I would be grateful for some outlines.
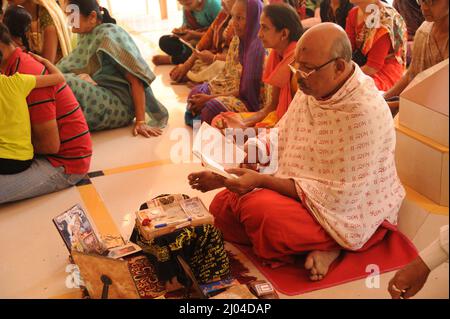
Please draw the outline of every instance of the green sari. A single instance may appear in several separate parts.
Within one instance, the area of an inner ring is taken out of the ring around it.
[[[134,104],[132,98],[130,85],[124,76],[125,72],[132,74],[144,83],[146,102],[146,112],[149,118],[147,124],[153,127],[165,127],[168,120],[168,111],[155,97],[150,86],[154,80],[155,76],[141,55],[138,48],[128,33],[119,26],[112,24],[100,24],[91,33],[80,35],[77,46],[70,55],[62,59],[56,66],[65,74],[66,81],[74,93],[83,110],[88,124],[91,131],[96,131],[126,126],[132,122],[135,116]],[[79,78],[78,74],[87,74],[98,84],[96,85]]]

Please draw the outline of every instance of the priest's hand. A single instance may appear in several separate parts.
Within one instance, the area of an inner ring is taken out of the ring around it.
[[[263,175],[255,171],[250,169],[240,168],[234,169],[227,169],[226,172],[239,176],[237,179],[226,179],[224,182],[226,188],[231,191],[240,195],[244,195],[252,191],[257,188],[258,188],[262,185],[262,181]]]
[[[198,190],[204,193],[212,190],[224,187],[224,182],[225,178],[219,175],[209,171],[205,171],[201,172],[193,173],[188,176],[188,180],[190,185],[192,189]]]

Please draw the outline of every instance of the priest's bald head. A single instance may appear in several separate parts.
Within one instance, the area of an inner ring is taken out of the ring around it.
[[[339,89],[351,75],[354,67],[352,61],[352,49],[351,44],[346,33],[339,25],[332,23],[322,23],[311,28],[305,32],[298,42],[293,66],[297,70],[296,74],[299,87],[305,94],[310,95],[318,99],[325,99],[329,97]]]

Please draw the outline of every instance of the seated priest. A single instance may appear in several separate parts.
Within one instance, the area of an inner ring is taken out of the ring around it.
[[[277,152],[273,151],[274,141],[270,142],[271,161],[278,160],[278,166],[274,174],[264,174],[248,168],[237,168],[226,171],[239,177],[235,179],[228,179],[210,172],[193,173],[188,177],[191,187],[204,192],[225,187],[211,203],[210,210],[215,217],[216,226],[223,232],[225,240],[240,244],[251,245],[255,254],[265,260],[279,262],[291,262],[295,255],[307,254],[305,268],[309,270],[311,281],[324,279],[330,266],[343,250],[354,251],[363,251],[382,241],[390,230],[395,232],[399,208],[406,194],[397,175],[394,157],[394,151],[396,139],[393,120],[388,106],[372,80],[352,60],[352,48],[345,32],[338,24],[323,23],[310,28],[300,39],[296,48],[295,59],[291,67],[297,78],[299,89],[287,112],[274,128],[278,129]],[[259,134],[258,141],[267,141]]]

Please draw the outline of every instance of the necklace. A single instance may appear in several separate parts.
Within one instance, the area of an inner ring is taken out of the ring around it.
[[[435,44],[438,50],[440,58],[441,61],[445,59],[445,51],[448,50],[449,40],[448,35],[447,37],[443,51],[442,53],[441,48],[439,45],[439,43],[436,38],[437,37],[433,34],[433,30],[435,25],[433,25],[431,34],[429,35],[432,37]]]

